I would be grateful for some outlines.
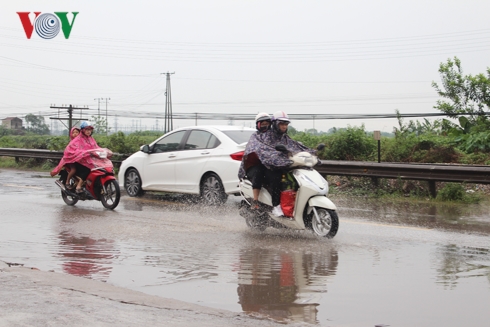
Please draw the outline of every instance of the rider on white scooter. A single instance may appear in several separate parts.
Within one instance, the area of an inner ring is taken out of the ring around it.
[[[251,205],[252,210],[259,210],[259,203],[258,199],[265,177],[265,172],[267,169],[261,162],[255,152],[250,152],[243,156],[243,157],[240,169],[243,171],[247,178],[252,184],[253,194],[253,199]],[[257,132],[250,137],[248,144],[255,138],[256,134],[260,134],[270,130],[272,122],[269,114],[264,112],[256,114],[255,120],[255,124]]]
[[[278,145],[284,145],[290,152],[307,152],[315,154],[315,150],[306,147],[300,143],[291,139],[287,134],[287,131],[290,120],[287,114],[282,111],[276,111],[272,118],[272,128],[264,132],[253,134],[247,144],[238,176],[240,180],[244,179],[247,175],[245,168],[249,166],[248,160],[256,156],[266,168],[264,174],[265,180],[265,184],[268,184],[271,190],[272,206],[272,214],[279,217],[284,215],[280,205],[281,183],[281,179],[285,169],[295,163],[289,157],[287,153],[279,151],[274,148]]]

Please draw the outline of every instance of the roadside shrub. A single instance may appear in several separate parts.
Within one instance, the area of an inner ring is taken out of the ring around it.
[[[131,154],[139,150],[141,145],[152,143],[159,135],[155,136],[155,133],[134,133],[127,135],[120,131],[107,136],[98,136],[94,137],[99,145],[99,146],[104,147],[109,149],[115,153],[126,154]]]
[[[374,152],[377,148],[376,142],[372,137],[367,135],[364,126],[358,127],[349,127],[345,130],[341,130],[329,136],[325,139],[326,148],[325,146],[324,155],[327,160],[346,160],[369,161],[373,159]]]
[[[47,148],[47,149],[55,151],[64,151],[69,142],[69,138],[66,134],[65,136],[55,136],[48,138],[46,142]]]
[[[47,171],[51,170],[55,167],[57,166],[58,162],[56,162],[52,160],[46,160],[42,163],[41,168],[42,170]]]
[[[19,167],[18,163],[14,160],[16,159],[12,157],[0,157],[0,168],[15,168]]]
[[[460,159],[460,163],[462,164],[477,165],[490,165],[490,157],[487,153],[477,152],[478,153],[473,153],[465,155]]]
[[[326,138],[324,135],[323,137],[310,134],[303,132],[299,132],[294,135],[290,137],[297,141],[310,148],[316,149],[315,148],[321,143],[326,143]],[[289,135],[289,130],[288,133]]]
[[[128,142],[132,145],[131,146],[130,152],[124,152],[127,153],[133,153],[139,150],[142,145],[149,144],[156,140],[156,139],[162,135],[163,134],[157,135],[137,135],[129,134],[127,137]]]
[[[436,199],[442,201],[463,201],[465,197],[465,190],[462,184],[456,183],[446,183],[443,188],[439,190]]]
[[[408,162],[431,163],[458,163],[463,154],[449,143],[451,142],[444,137],[433,134],[426,134],[422,136],[419,136],[414,133],[398,136],[394,138],[386,138],[382,139],[381,151],[383,161],[390,162]]]
[[[490,131],[479,131],[477,132],[473,132],[470,134],[465,134],[459,137],[455,138],[455,142],[459,143],[458,147],[466,153],[481,152],[479,151],[487,153],[490,152]]]
[[[46,160],[41,158],[20,158],[16,161],[19,167],[24,168],[30,168],[43,167],[44,163],[45,165]]]
[[[21,147],[18,142],[17,142],[15,137],[9,136],[4,136],[0,137],[0,147],[3,148],[19,148]]]
[[[99,136],[97,139],[98,144],[102,147],[107,148],[116,153],[126,153],[127,149],[131,146],[126,142],[126,136],[123,132],[119,131],[108,136]]]
[[[50,136],[44,135],[38,135],[30,134],[28,135],[22,136],[18,136],[17,139],[20,144],[19,144],[22,148],[33,149],[48,149],[48,144],[47,140],[51,137]]]

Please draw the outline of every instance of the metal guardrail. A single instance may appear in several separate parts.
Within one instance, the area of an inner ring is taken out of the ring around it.
[[[436,193],[436,182],[452,182],[486,184],[490,184],[490,166],[457,165],[447,164],[424,164],[390,163],[321,160],[321,165],[315,167],[319,173],[326,175],[351,176],[364,177],[397,179],[412,180],[421,180],[428,181],[431,195],[435,197]],[[0,148],[0,156],[40,158],[49,159],[61,159],[63,155],[62,151],[39,150],[12,148]],[[129,155],[115,153],[113,157],[118,159],[112,160],[114,164],[119,164]]]
[[[315,167],[317,171],[323,174],[345,176],[372,177],[397,179],[420,180],[432,181],[459,182],[485,184],[490,184],[490,166],[457,165],[449,164],[420,164],[398,163],[357,162],[355,161],[338,161],[322,160],[320,165]]]
[[[63,151],[55,151],[39,149],[32,149],[10,148],[0,148],[0,156],[5,156],[19,158],[32,158],[47,159],[60,160],[63,156]],[[123,154],[113,153],[111,160],[114,164],[119,164],[129,156],[127,154]]]
[[[368,177],[372,177],[377,184],[377,178],[399,179],[408,180],[423,180],[428,182],[430,195],[435,198],[437,194],[436,182],[454,182],[484,184],[490,184],[490,166],[484,166],[461,165],[443,164],[419,164],[397,163],[355,162],[357,161],[336,161],[322,160],[320,165],[315,167],[319,173],[327,175],[347,176]]]

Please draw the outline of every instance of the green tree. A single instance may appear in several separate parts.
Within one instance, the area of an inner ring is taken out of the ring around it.
[[[11,130],[2,125],[0,125],[0,137],[2,136],[9,135],[11,134]]]
[[[479,74],[475,76],[469,75],[464,75],[460,60],[455,56],[453,60],[449,59],[445,63],[441,63],[439,67],[439,72],[441,77],[442,83],[441,87],[436,83],[432,81],[432,85],[440,96],[447,100],[438,100],[437,105],[433,107],[445,113],[452,118],[458,118],[461,116],[467,116],[471,124],[489,124],[487,116],[490,106],[490,68],[487,68],[486,74]]]
[[[43,116],[40,116],[32,114],[27,114],[29,115],[24,116],[28,126],[28,131],[35,134],[44,135],[49,135],[50,133],[49,127],[46,124]]]
[[[107,124],[107,120],[104,117],[100,116],[92,116],[92,124],[94,128],[94,134],[102,134],[104,135],[109,133],[110,131],[110,129]]]
[[[396,137],[400,137],[408,135],[413,133],[417,135],[422,135],[428,133],[438,135],[442,134],[443,122],[444,121],[438,120],[433,121],[435,122],[431,122],[427,119],[425,117],[423,122],[410,120],[407,124],[405,124],[399,110],[395,110],[397,117],[399,127],[394,127],[394,133]]]

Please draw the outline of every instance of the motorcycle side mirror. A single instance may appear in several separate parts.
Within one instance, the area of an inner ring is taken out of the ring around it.
[[[149,145],[143,145],[140,149],[141,151],[145,153],[149,153],[150,152],[149,147]]]
[[[325,148],[325,144],[322,143],[317,146],[317,150],[320,151],[324,149]]]
[[[288,151],[285,145],[279,144],[280,145],[276,145],[275,148],[277,151],[284,152],[288,152]]]

